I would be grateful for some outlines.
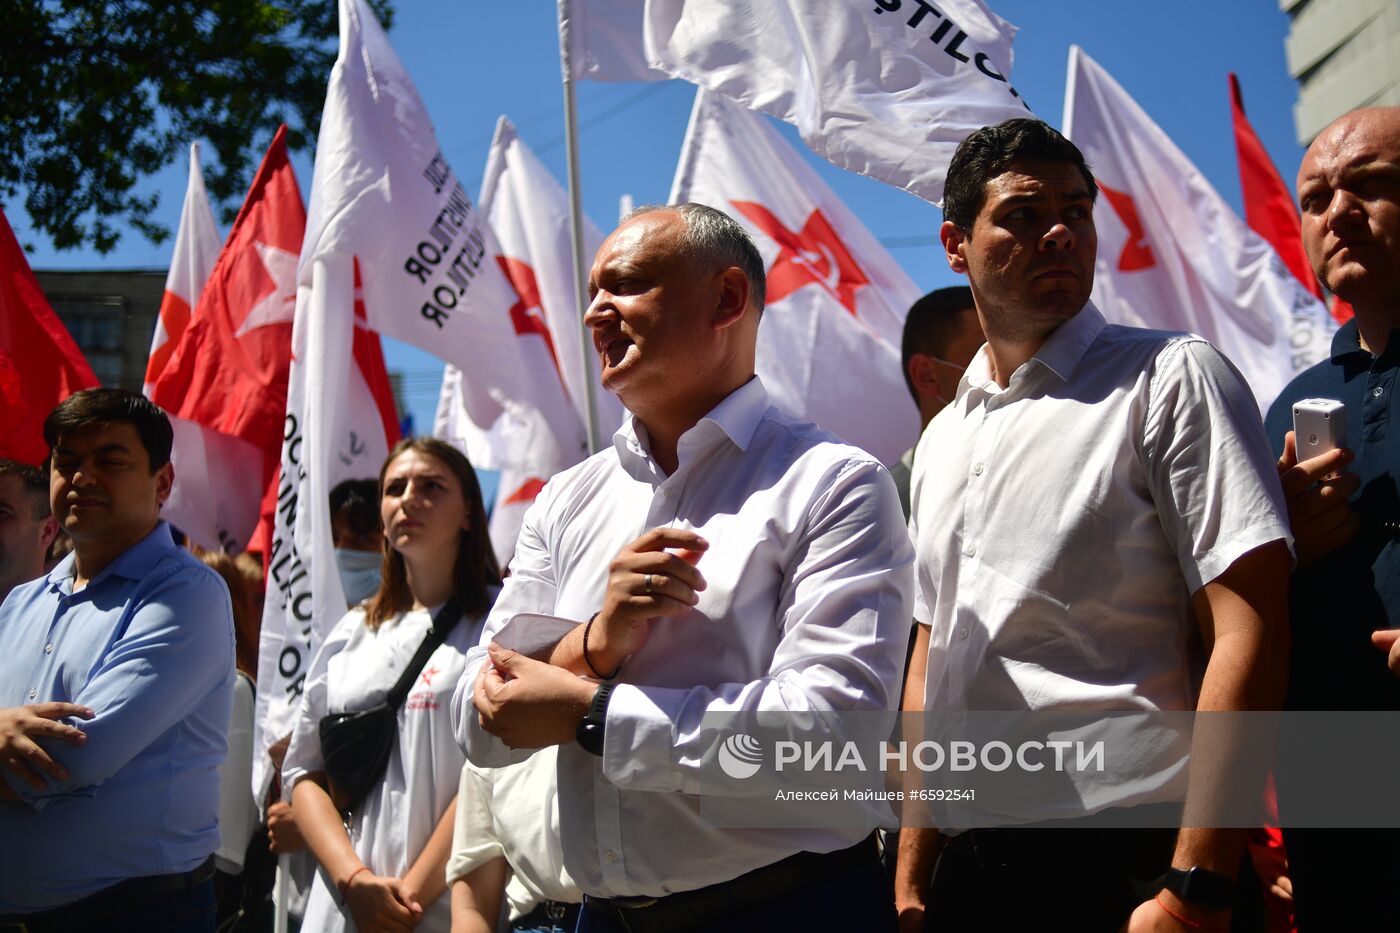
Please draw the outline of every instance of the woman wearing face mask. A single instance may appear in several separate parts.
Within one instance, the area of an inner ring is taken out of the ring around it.
[[[390,454],[380,474],[380,511],[385,539],[380,587],[369,600],[349,611],[326,638],[313,661],[283,772],[284,787],[290,788],[296,823],[320,867],[307,904],[302,929],[309,932],[350,930],[449,931],[450,905],[445,896],[445,868],[450,851],[458,781],[464,758],[451,732],[450,702],[470,647],[474,646],[501,580],[489,541],[479,484],[467,459],[452,446],[432,438],[402,441]],[[395,739],[383,775],[359,802],[346,805],[343,791],[327,778],[320,728],[327,715],[366,710],[383,703],[427,638],[435,619],[438,631],[451,624],[442,643],[431,649],[397,711]],[[338,804],[351,807],[348,820],[343,820]]]
[[[352,608],[375,594],[379,587],[383,545],[383,537],[379,508],[378,484],[374,479],[344,480],[333,488],[329,496],[335,560],[347,604]]]

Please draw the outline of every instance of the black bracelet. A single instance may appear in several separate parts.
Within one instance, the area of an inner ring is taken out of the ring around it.
[[[604,674],[597,669],[589,655],[588,646],[588,637],[592,624],[601,613],[601,611],[594,613],[585,624],[583,633],[582,648],[583,657],[587,666],[596,678],[607,681],[614,679],[620,672],[622,666],[621,664],[610,674]]]

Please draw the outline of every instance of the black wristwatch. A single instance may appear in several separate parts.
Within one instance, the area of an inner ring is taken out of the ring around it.
[[[601,757],[604,749],[604,735],[607,704],[616,684],[602,684],[595,693],[589,708],[576,730],[576,739],[582,748],[592,754]]]
[[[1225,875],[1199,867],[1187,869],[1170,868],[1167,873],[1164,888],[1185,902],[1212,910],[1229,910],[1233,905],[1235,883]]]

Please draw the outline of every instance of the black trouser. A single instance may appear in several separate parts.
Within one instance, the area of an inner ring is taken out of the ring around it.
[[[950,839],[936,866],[925,917],[929,929],[946,933],[1024,929],[1071,929],[1088,933],[1116,933],[1138,905],[1155,896],[1171,863],[1177,832],[1172,829],[1019,828],[968,831]]]
[[[128,879],[65,906],[22,916],[0,916],[0,933],[206,933],[213,933],[216,927],[216,905],[213,882],[213,856],[191,872]]]
[[[612,906],[617,903],[586,897],[577,933],[775,933],[789,930],[816,933],[893,933],[897,925],[889,882],[877,858],[873,837],[848,849],[826,854],[801,853],[726,882],[661,898],[650,905],[631,908]]]
[[[1134,909],[1160,892],[1175,849],[1176,829],[1078,827],[1061,823],[1051,827],[972,831],[952,838],[937,862],[929,896],[925,920],[930,931],[1073,930],[1083,933],[1117,933]],[[1266,927],[1262,886],[1246,853],[1241,860],[1230,927],[1234,933],[1262,933]]]
[[[1284,839],[1294,893],[1295,922],[1299,933],[1329,933],[1333,931],[1400,930],[1400,903],[1394,889],[1400,877],[1400,829],[1284,829]]]

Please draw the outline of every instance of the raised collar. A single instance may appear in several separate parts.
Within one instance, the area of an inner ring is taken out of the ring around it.
[[[680,437],[677,447],[678,460],[682,464],[701,451],[710,448],[717,439],[726,438],[742,451],[747,449],[771,404],[769,396],[759,377],[754,376],[724,399]],[[613,439],[615,449],[623,465],[633,472],[632,465],[652,464],[646,427],[636,420],[635,416],[629,412]]]
[[[1087,303],[1083,309],[1055,330],[1036,354],[1012,375],[1008,387],[1022,380],[1015,377],[1031,363],[1037,363],[1056,375],[1061,381],[1068,381],[1090,347],[1107,326],[1106,320],[1092,303]],[[994,381],[989,346],[985,344],[972,359],[961,381],[955,398],[961,401],[971,388],[990,395],[1000,394],[1003,390]]]
[[[1101,313],[1090,301],[1078,313],[1055,330],[1032,358],[1053,372],[1064,382],[1068,382],[1089,348],[1108,325]]]

